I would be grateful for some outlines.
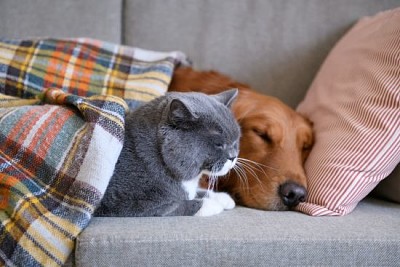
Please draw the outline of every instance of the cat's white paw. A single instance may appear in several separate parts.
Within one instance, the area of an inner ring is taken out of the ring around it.
[[[210,199],[214,199],[215,200],[221,204],[223,208],[227,210],[232,209],[235,207],[235,203],[231,196],[229,194],[222,192],[212,192],[209,196]]]
[[[194,216],[210,216],[215,215],[221,213],[224,209],[224,208],[217,200],[209,198],[204,198],[203,201],[202,206]]]

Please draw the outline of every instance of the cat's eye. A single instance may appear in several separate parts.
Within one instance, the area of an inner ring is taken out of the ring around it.
[[[223,132],[224,131],[220,128],[212,128],[214,129],[209,129],[209,134],[213,136],[218,136],[222,134]]]
[[[221,143],[215,143],[215,147],[221,149],[225,148],[223,147],[225,146]]]

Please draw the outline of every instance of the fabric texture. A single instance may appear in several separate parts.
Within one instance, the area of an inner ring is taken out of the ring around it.
[[[37,0],[33,1],[19,0],[14,0],[10,1],[0,1],[0,37],[11,39],[44,38],[44,37],[61,38],[83,37],[94,38],[106,41],[118,43],[122,41],[122,12],[125,0],[95,0],[73,1],[59,1],[56,6],[54,0]]]
[[[175,66],[184,55],[176,52],[162,53],[127,47],[90,39],[63,40],[45,39],[44,40],[0,41],[0,48],[0,243],[0,265],[21,266],[58,266],[65,262],[73,249],[76,237],[88,224],[96,207],[99,203],[110,179],[123,144],[125,111],[129,106],[134,107],[165,93]]]
[[[124,98],[131,108],[139,104],[153,99],[166,91],[170,82],[175,64],[181,61],[185,63],[185,55],[180,52],[164,53],[123,46],[91,39],[82,38],[69,40],[57,39],[20,40],[0,41],[0,87],[1,93],[26,99],[31,99],[45,88],[58,88],[66,92],[80,96],[103,95],[107,94]]]
[[[123,17],[123,36],[125,44],[156,50],[182,50],[193,60],[194,67],[204,70],[213,69],[231,76],[236,80],[247,84],[261,93],[277,97],[294,109],[303,98],[324,59],[337,41],[360,17],[372,14],[400,6],[399,0],[336,0],[332,1],[310,0],[289,1],[285,0],[227,0],[209,1],[187,0],[168,0],[160,4],[160,0],[128,0],[124,2]]]
[[[380,13],[375,16],[361,19],[335,46],[320,69],[304,100],[297,109],[314,123],[315,144],[305,165],[308,181],[308,198],[306,203],[301,203],[296,209],[311,215],[345,215],[352,211],[360,200],[364,198],[377,184],[391,173],[400,160],[400,22],[400,8]]]
[[[75,254],[75,263],[77,267],[102,266],[189,266],[209,267],[235,266],[397,266],[399,261],[400,237],[400,205],[377,200],[365,199],[350,216],[336,217],[311,217],[298,212],[270,212],[240,207],[206,218],[195,217],[133,218],[94,218],[88,226],[77,239]]]

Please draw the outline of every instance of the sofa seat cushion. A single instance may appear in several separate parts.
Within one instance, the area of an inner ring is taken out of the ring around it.
[[[342,217],[313,217],[295,212],[268,212],[240,207],[213,217],[115,218],[93,218],[90,224],[77,239],[75,253],[76,266],[269,266],[284,265],[288,266],[331,265],[364,266],[370,265],[381,266],[397,265],[399,261],[400,239],[400,205],[373,199],[365,199],[351,215]]]

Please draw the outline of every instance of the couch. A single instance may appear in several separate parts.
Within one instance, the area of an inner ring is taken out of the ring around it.
[[[338,0],[334,1],[304,0],[295,1],[285,0],[220,0],[216,1],[202,0],[98,0],[66,1],[42,0],[29,1],[19,0],[0,1],[0,36],[10,38],[45,37],[88,37],[160,51],[181,50],[190,57],[196,69],[216,69],[252,86],[257,91],[278,97],[294,108],[301,101],[324,59],[339,38],[361,17],[375,14],[380,11],[400,6],[399,0]],[[329,266],[400,266],[400,204],[368,195],[350,215],[339,217],[313,217],[294,211],[281,212],[263,211],[240,207],[213,217],[123,218],[93,218],[90,224],[76,240],[75,250],[66,265],[83,266]],[[390,179],[400,179],[400,172],[396,172]]]

